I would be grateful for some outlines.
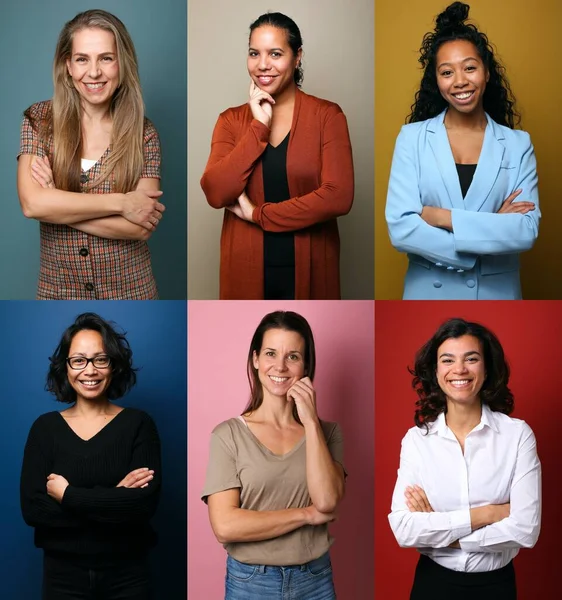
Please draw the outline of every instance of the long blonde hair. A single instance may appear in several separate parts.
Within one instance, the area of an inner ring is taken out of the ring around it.
[[[87,189],[98,185],[109,177],[113,178],[113,189],[117,192],[128,192],[135,188],[142,172],[144,158],[143,153],[144,109],[136,53],[132,40],[123,23],[112,14],[102,10],[96,9],[80,13],[63,27],[58,39],[53,66],[54,94],[52,104],[52,116],[45,123],[39,124],[39,129],[48,140],[51,135],[54,147],[53,166],[53,176],[57,188],[69,191],[80,191],[82,140],[80,97],[68,73],[66,61],[71,58],[73,38],[78,31],[89,28],[98,28],[112,33],[116,42],[119,77],[118,87],[112,99],[110,110],[112,121],[111,151],[100,176],[86,185]]]

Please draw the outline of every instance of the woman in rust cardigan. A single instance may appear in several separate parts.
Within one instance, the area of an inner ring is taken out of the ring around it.
[[[210,157],[201,181],[208,203],[216,209],[226,208],[221,239],[220,299],[340,299],[339,258],[339,236],[336,218],[349,212],[353,199],[353,163],[346,118],[338,105],[306,94],[299,89],[302,78],[302,39],[297,24],[282,13],[267,13],[258,18],[250,27],[248,70],[251,80],[248,104],[229,109],[220,115],[213,134]]]

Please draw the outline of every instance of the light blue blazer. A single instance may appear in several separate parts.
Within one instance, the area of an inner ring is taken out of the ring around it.
[[[470,189],[463,200],[455,163],[444,124],[445,110],[440,115],[428,120],[403,126],[396,142],[387,194],[386,215],[391,242],[398,251],[407,253],[409,261],[403,299],[521,299],[519,268],[519,253],[531,249],[537,237],[540,217],[535,156],[529,134],[499,125],[488,116],[482,150]],[[431,226],[420,217],[424,205],[452,210],[453,232]],[[503,202],[517,189],[523,190],[517,199],[534,202],[536,209],[525,214],[496,214]]]

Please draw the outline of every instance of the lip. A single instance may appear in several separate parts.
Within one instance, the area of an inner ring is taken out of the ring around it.
[[[462,379],[458,378],[460,379],[448,380],[447,379],[447,383],[453,388],[457,390],[461,390],[470,387],[472,383],[472,379],[466,378]]]
[[[105,82],[82,82],[87,92],[92,93],[99,93],[99,92],[104,90],[108,82],[104,81]],[[95,88],[88,87],[92,85],[100,86]]]
[[[455,103],[460,105],[469,104],[473,99],[475,95],[475,90],[471,90],[469,91],[468,91],[452,93],[450,95],[454,100]],[[459,98],[454,94],[468,94],[466,93],[470,94],[468,97],[464,98]]]
[[[272,375],[268,375],[269,378],[274,384],[279,385],[283,385],[289,381],[289,377],[280,376]],[[276,381],[274,378],[281,380],[282,381]]]
[[[264,86],[268,86],[272,84],[276,78],[278,76],[274,75],[259,75],[257,76],[256,76],[259,83]]]

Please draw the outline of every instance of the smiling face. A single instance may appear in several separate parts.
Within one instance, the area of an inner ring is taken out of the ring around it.
[[[448,401],[464,404],[479,402],[479,393],[485,380],[486,375],[482,345],[479,339],[470,335],[464,335],[457,338],[449,338],[439,346],[437,353],[437,380],[439,386],[446,396]]]
[[[295,70],[301,59],[302,49],[295,55],[288,43],[287,32],[283,29],[271,26],[265,25],[256,28],[252,33],[250,39],[247,63],[249,75],[257,86],[271,95],[276,96],[289,89],[296,86],[294,75]]]
[[[73,38],[71,57],[66,62],[68,71],[73,83],[81,98],[82,106],[101,107],[109,107],[112,98],[119,84],[119,68],[115,38],[111,32],[97,28],[88,28],[77,31]]]
[[[483,98],[487,83],[489,79],[489,74],[476,48],[471,42],[464,40],[454,40],[443,44],[439,49],[436,56],[436,73],[439,90],[442,96],[452,109],[465,114],[469,114],[483,109]]]
[[[305,342],[302,336],[297,332],[280,329],[269,329],[264,334],[261,349],[258,356],[254,351],[253,360],[253,366],[258,372],[258,376],[263,389],[264,397],[285,397],[291,386],[305,376],[305,365],[304,361],[305,347]]]
[[[70,384],[77,394],[78,400],[83,399],[91,401],[99,399],[105,401],[107,390],[111,382],[111,366],[104,368],[96,368],[90,360],[84,369],[80,370],[72,369],[67,363],[67,375]],[[68,357],[82,357],[91,358],[102,355],[106,355],[103,344],[102,336],[99,332],[91,330],[82,330],[75,334],[70,345]]]

